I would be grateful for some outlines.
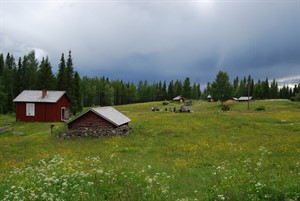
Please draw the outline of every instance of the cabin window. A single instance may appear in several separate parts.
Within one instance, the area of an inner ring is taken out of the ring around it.
[[[26,116],[35,116],[35,104],[33,103],[26,103]]]

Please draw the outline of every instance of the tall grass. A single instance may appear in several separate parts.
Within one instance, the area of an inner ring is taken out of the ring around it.
[[[166,106],[158,102],[117,106],[116,108],[133,120],[130,124],[132,131],[127,137],[113,137],[97,139],[76,139],[62,140],[50,134],[50,123],[31,123],[19,122],[15,123],[14,129],[26,133],[21,136],[15,136],[8,133],[0,135],[0,198],[9,200],[18,199],[29,200],[33,199],[40,200],[123,200],[224,200],[300,200],[300,174],[299,170],[300,158],[300,104],[296,102],[282,101],[255,101],[250,103],[250,110],[247,110],[247,103],[227,103],[230,107],[230,112],[221,112],[221,103],[209,103],[201,101],[194,101],[191,107],[194,113],[152,112],[151,107],[158,107],[163,110]],[[178,104],[171,103],[166,107],[179,108]],[[265,111],[255,111],[261,105],[265,107]],[[60,129],[64,124],[56,123],[55,128]],[[31,194],[38,197],[27,197]]]

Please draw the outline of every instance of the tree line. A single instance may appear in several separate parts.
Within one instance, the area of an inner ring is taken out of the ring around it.
[[[200,84],[195,82],[191,83],[189,76],[183,80],[162,81],[150,83],[146,80],[136,83],[119,80],[111,80],[107,77],[92,77],[84,76],[81,78],[78,72],[74,71],[72,55],[70,50],[66,59],[63,52],[58,67],[58,73],[54,75],[51,64],[48,57],[44,58],[39,62],[36,57],[35,52],[31,51],[26,55],[16,61],[13,55],[9,53],[5,56],[2,52],[0,55],[0,113],[4,114],[14,112],[15,109],[12,100],[20,93],[24,90],[39,90],[43,89],[52,90],[65,90],[71,100],[71,104],[70,109],[73,114],[82,110],[82,107],[116,105],[154,101],[172,100],[176,96],[181,95],[188,99],[206,99],[210,93],[214,100],[223,100],[234,97],[247,96],[249,91],[250,95],[257,99],[281,98],[288,99],[300,92],[300,87],[296,85],[292,88],[286,85],[279,89],[278,85],[274,78],[270,84],[268,78],[264,80],[259,80],[255,83],[253,79],[250,75],[241,79],[236,76],[231,84],[228,74],[222,71],[218,73],[214,82],[208,82],[202,93],[200,89]]]
[[[225,71],[219,71],[213,83],[208,82],[203,94],[204,96],[203,98],[209,94],[211,94],[213,100],[217,100],[224,101],[236,97],[238,98],[242,96],[250,96],[256,99],[289,99],[297,97],[297,99],[300,99],[300,83],[293,86],[292,88],[287,85],[282,86],[284,87],[279,88],[278,84],[274,78],[271,82],[267,78],[264,80],[259,80],[255,83],[253,78],[249,74],[248,77],[244,76],[243,79],[239,79],[239,77],[235,77],[232,84],[230,81],[229,76]]]

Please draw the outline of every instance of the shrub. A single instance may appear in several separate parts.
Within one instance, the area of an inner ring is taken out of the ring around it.
[[[168,105],[169,103],[166,101],[165,100],[162,104],[164,105]]]
[[[227,105],[223,105],[222,107],[222,111],[229,111],[230,109],[231,108]]]
[[[255,109],[258,111],[264,111],[265,110],[265,106],[259,106]]]
[[[53,136],[58,136],[63,133],[67,131],[67,126],[65,125],[53,125],[51,130],[52,130],[51,133]]]
[[[294,101],[292,102],[296,101],[296,96],[295,98],[294,96],[290,98],[290,101]]]

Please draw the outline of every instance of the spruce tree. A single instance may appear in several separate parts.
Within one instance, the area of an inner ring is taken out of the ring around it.
[[[274,78],[272,82],[271,81],[270,94],[270,98],[274,99],[278,98],[278,85],[275,80]]]
[[[168,100],[172,100],[174,97],[174,87],[173,80],[172,80],[169,82],[167,94],[167,98]]]
[[[4,57],[2,53],[0,55],[0,77],[3,76],[4,66]]]
[[[191,78],[187,77],[184,82],[183,87],[182,93],[183,97],[188,98],[188,99],[191,98],[191,88],[190,79]]]
[[[253,95],[255,99],[263,99],[263,94],[262,83],[260,79],[259,79],[257,83],[255,84],[254,89],[254,93]]]
[[[248,94],[248,86],[247,88],[248,84],[245,76],[244,79],[240,80],[239,89],[239,93],[238,91],[239,96],[247,96]]]
[[[165,100],[167,98],[167,94],[166,81],[164,81],[162,89],[162,94],[163,94],[162,96],[162,100]]]
[[[267,79],[263,82],[262,83],[262,87],[263,99],[269,99],[270,97],[270,90],[268,78],[265,78]]]
[[[17,68],[16,77],[17,82],[15,82],[14,87],[14,93],[17,94],[21,93],[25,88],[26,90],[24,82],[25,71],[24,71],[21,57],[19,57]]]
[[[82,99],[80,87],[80,77],[78,72],[76,71],[74,75],[74,98],[75,108],[77,109],[73,109],[77,112],[80,112],[82,109]]]
[[[233,81],[233,96],[236,97],[240,97],[239,90],[239,79],[237,75],[236,77]]]
[[[182,95],[182,84],[180,80],[176,80],[174,87],[174,95],[177,96]]]
[[[197,85],[198,94],[197,92],[198,96],[197,99],[199,99],[202,94],[201,93],[201,88],[199,82]]]
[[[72,58],[71,53],[71,51],[69,51],[69,53],[66,66],[66,77],[67,83],[68,83],[66,87],[66,91],[69,96],[73,98],[74,90],[74,71]]]
[[[67,86],[66,71],[66,66],[63,52],[62,54],[59,65],[57,77],[57,87],[56,85],[57,90],[66,90]]]
[[[12,112],[14,111],[13,102],[12,102],[16,95],[15,96],[14,91],[15,85],[14,87],[16,72],[16,66],[14,57],[8,53],[5,60],[5,65],[3,75],[3,88],[5,92],[4,95],[4,99],[3,101],[5,106],[3,112],[3,113],[7,113]]]
[[[49,60],[47,56],[45,60],[44,57],[41,62],[38,70],[37,83],[37,89],[44,89],[53,90],[54,88],[55,83],[55,79],[52,71],[52,67],[49,61]]]
[[[191,90],[191,98],[194,99],[198,99],[199,97],[197,86],[195,82],[194,83]]]
[[[5,104],[6,96],[4,88],[2,76],[0,76],[0,114],[3,114],[5,110],[6,105]]]
[[[66,92],[71,100],[71,104],[70,106],[71,114],[72,112],[75,116],[77,109],[76,104],[76,100],[74,88],[74,71],[72,58],[71,54],[71,50],[70,49],[66,65],[65,73],[66,77],[67,84],[66,88]]]

